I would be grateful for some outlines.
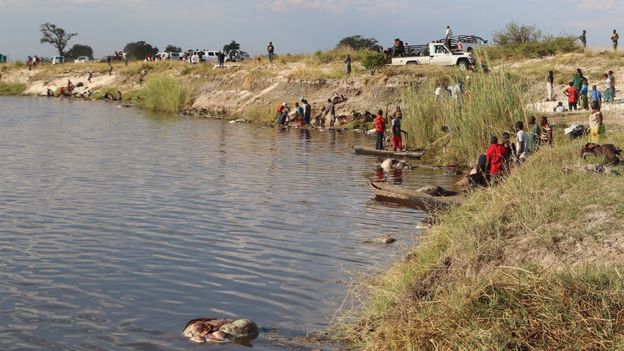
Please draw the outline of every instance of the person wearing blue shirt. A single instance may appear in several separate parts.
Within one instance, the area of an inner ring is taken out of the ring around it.
[[[582,83],[582,85],[580,91],[580,96],[581,108],[587,110],[589,109],[588,94],[588,83],[587,79],[583,78]]]
[[[592,102],[595,101],[597,102],[599,106],[601,105],[602,93],[598,90],[596,85],[593,85],[592,87],[591,94],[591,98]]]

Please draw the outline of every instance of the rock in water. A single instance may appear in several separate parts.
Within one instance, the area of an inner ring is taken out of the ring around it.
[[[235,339],[244,338],[249,340],[254,339],[259,335],[259,329],[257,325],[253,321],[245,319],[240,319],[224,325],[220,327],[219,331],[223,332],[227,335],[228,339]]]

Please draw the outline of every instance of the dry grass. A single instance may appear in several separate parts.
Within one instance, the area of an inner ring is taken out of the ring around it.
[[[624,204],[619,200],[624,194],[624,177],[571,172],[563,173],[561,167],[585,162],[580,159],[579,151],[584,139],[542,150],[521,167],[517,169],[499,186],[473,193],[463,206],[441,215],[440,222],[425,234],[419,247],[389,271],[365,282],[358,293],[367,297],[362,314],[349,320],[349,327],[341,329],[345,338],[368,350],[576,350],[622,349],[624,340],[621,336],[624,331],[624,281],[620,273],[622,253],[618,246],[624,244],[623,225]],[[624,132],[611,134],[609,142],[624,145]]]

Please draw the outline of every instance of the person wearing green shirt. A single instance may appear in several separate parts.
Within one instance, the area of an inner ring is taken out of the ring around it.
[[[572,79],[573,85],[577,90],[577,92],[580,92],[582,87],[582,83],[584,78],[583,74],[580,68],[577,68],[575,76]]]
[[[529,118],[528,135],[528,144],[527,148],[529,153],[534,153],[537,149],[539,145],[540,128],[536,123],[536,119],[534,116],[530,116]]]

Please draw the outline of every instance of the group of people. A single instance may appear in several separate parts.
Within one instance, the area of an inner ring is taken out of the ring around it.
[[[39,64],[43,63],[43,59],[39,57],[36,55],[32,56],[28,56],[27,59],[26,63],[29,70],[32,70],[33,67]]]
[[[613,71],[609,71],[603,75],[604,81],[604,90],[599,90],[596,84],[592,85],[592,89],[590,91],[588,80],[583,74],[581,69],[577,68],[576,73],[568,84],[563,93],[567,98],[569,111],[581,109],[589,110],[591,105],[595,102],[600,106],[604,102],[613,102],[616,94],[615,77]],[[547,101],[554,101],[554,71],[549,71],[547,79]],[[562,102],[559,102],[553,111],[561,113],[566,111]]]
[[[618,47],[619,35],[616,29],[613,29],[610,39],[612,43],[613,51],[617,51]],[[582,33],[578,38],[582,45],[584,49],[587,47],[587,31],[583,29]]]
[[[391,128],[391,137],[392,147],[394,151],[400,151],[404,149],[402,136],[408,133],[401,128],[402,118],[402,112],[400,106],[397,106],[392,115]],[[374,120],[375,128],[376,146],[376,150],[384,150],[384,141],[387,122],[382,110],[379,110]]]
[[[312,126],[312,106],[306,98],[302,97],[299,102],[296,102],[292,110],[286,102],[279,104],[276,108],[277,116],[276,120],[277,124],[283,127],[299,122],[299,126]],[[338,117],[336,113],[336,105],[347,102],[348,98],[340,94],[333,94],[335,95],[327,99],[327,103],[323,106],[319,112],[314,118],[314,126],[325,126],[327,118],[329,120],[329,127],[334,127],[338,121]]]
[[[506,175],[514,164],[518,164],[523,162],[540,148],[552,146],[553,142],[553,136],[552,129],[546,117],[542,117],[538,126],[535,116],[530,116],[528,122],[528,131],[525,131],[525,126],[523,121],[517,121],[515,125],[516,137],[516,143],[511,142],[509,133],[504,132],[500,143],[497,136],[492,136],[490,140],[490,144],[483,155],[480,156],[475,167],[470,171],[469,178],[472,184],[484,186],[497,181]]]

